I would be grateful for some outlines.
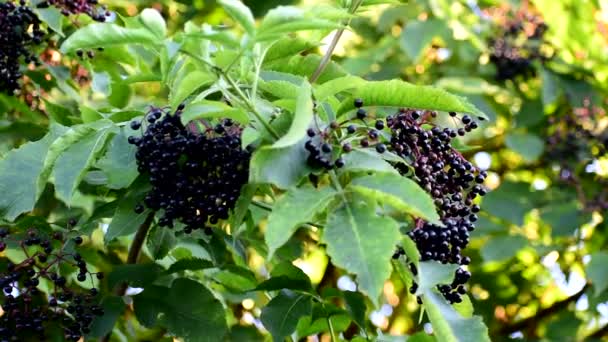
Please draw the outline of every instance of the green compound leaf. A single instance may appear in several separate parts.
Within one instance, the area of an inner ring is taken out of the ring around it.
[[[294,332],[300,318],[311,315],[312,311],[312,298],[308,295],[295,293],[288,290],[283,290],[275,297],[262,309],[261,320],[265,327],[272,335],[274,342],[279,342],[284,340],[284,338]]]
[[[313,118],[313,112],[312,89],[310,83],[304,81],[298,89],[298,95],[296,101],[296,108],[295,115],[287,134],[282,137],[273,144],[273,148],[282,148],[292,146],[306,136],[306,132]]]
[[[159,39],[163,39],[166,35],[167,32],[166,23],[163,17],[158,11],[154,9],[146,8],[141,13],[139,17],[142,22],[146,28],[155,34]]]
[[[407,178],[391,173],[379,173],[377,174],[354,179],[348,187],[349,188],[371,198],[373,198],[382,203],[385,203],[418,217],[423,218],[429,222],[441,225],[442,224],[436,211],[434,203],[431,197],[415,182]]]
[[[283,148],[277,149],[266,146],[256,150],[253,155],[250,164],[250,170],[249,181],[252,183],[266,183],[273,184],[282,189],[287,189],[297,184],[297,182],[305,176],[311,171],[306,163],[307,153],[304,147],[305,139],[302,139],[299,143]]]
[[[460,266],[453,264],[444,264],[434,261],[425,261],[419,263],[418,270],[418,289],[417,294],[421,294],[428,290],[435,288],[438,284],[450,284],[454,278],[455,272]]]
[[[181,259],[172,264],[167,271],[165,271],[166,274],[170,274],[188,270],[191,271],[195,271],[214,267],[213,263],[208,260],[197,258],[189,258],[185,259]]]
[[[105,235],[105,242],[106,244],[118,237],[132,234],[136,232],[138,228],[145,220],[149,213],[148,209],[139,214],[135,213],[134,209],[137,204],[141,204],[146,193],[149,189],[149,184],[143,185],[138,183],[144,183],[138,180],[131,190],[121,199],[119,201],[118,206],[113,216],[110,224]]]
[[[102,23],[95,23],[86,26],[76,31],[63,42],[60,50],[64,53],[69,53],[81,49],[92,49],[102,47],[108,47],[117,45],[134,44],[138,44],[146,46],[154,46],[162,44],[162,40],[158,38],[156,34],[145,28],[124,28],[114,24]]]
[[[117,135],[112,139],[105,155],[98,161],[97,166],[106,176],[108,180],[106,186],[112,189],[120,189],[125,188],[131,185],[138,175],[135,155],[136,151],[136,147],[128,142],[128,137],[123,133]]]
[[[258,285],[255,289],[257,291],[273,291],[286,289],[308,291],[312,289],[311,283],[309,278],[302,270],[295,266],[290,262],[282,262],[274,267],[271,272],[271,278]]]
[[[32,210],[44,188],[47,179],[42,180],[41,176],[44,166],[44,162],[49,150],[49,145],[61,135],[66,132],[68,128],[57,124],[52,124],[50,128],[50,132],[40,140],[24,144],[20,148],[12,150],[0,161],[0,190],[2,194],[0,198],[0,212],[7,220],[12,221],[21,214]]]
[[[382,291],[384,283],[391,273],[391,266],[390,261],[395,249],[395,244],[400,238],[399,230],[396,222],[390,218],[378,216],[373,208],[353,203],[346,203],[341,207],[330,214],[322,238],[323,242],[327,245],[327,252],[335,265],[351,272],[357,276],[357,283],[377,306],[379,302],[378,298]]]
[[[153,227],[150,231],[146,240],[146,245],[154,260],[158,260],[164,258],[177,243],[177,240],[173,231],[169,229],[166,229],[157,225]]]
[[[162,298],[157,298],[156,300],[163,310],[159,319],[160,324],[166,326],[169,332],[184,339],[187,342],[211,342],[222,341],[228,330],[226,319],[226,314],[223,306],[220,301],[216,299],[212,292],[205,286],[193,280],[181,278],[174,281],[169,291],[164,293]]]
[[[352,97],[345,100],[337,111],[339,116],[354,109],[354,98],[359,98],[363,100],[365,106],[378,106],[401,107],[451,112],[469,113],[487,119],[486,115],[478,109],[465,98],[451,94],[444,90],[429,86],[420,86],[398,80],[392,80],[388,81],[371,81],[359,87]]]
[[[268,258],[270,259],[276,250],[288,241],[301,224],[311,220],[319,212],[325,208],[336,193],[329,187],[318,189],[308,186],[293,189],[284,194],[274,205],[273,209],[268,218],[268,223],[265,235],[266,244],[269,246]]]
[[[253,15],[248,7],[244,5],[241,1],[237,0],[220,0],[219,3],[230,16],[243,27],[246,32],[251,36],[255,36],[255,20]]]
[[[432,290],[427,290],[424,294],[423,299],[424,307],[427,314],[432,325],[434,333],[438,341],[447,342],[468,342],[472,341],[481,342],[490,342],[487,328],[484,324],[481,317],[475,316],[468,318],[463,317],[453,308],[449,305],[441,295]]]
[[[230,118],[240,123],[245,124],[249,123],[249,119],[246,112],[241,109],[231,107],[222,102],[205,100],[201,100],[189,104],[184,110],[180,118],[182,123],[185,125],[194,120],[208,118]]]
[[[69,206],[72,202],[72,198],[78,186],[83,179],[89,169],[103,152],[106,142],[113,130],[111,128],[98,131],[94,131],[69,147],[57,158],[52,174],[55,186],[56,195]]]
[[[201,87],[206,86],[214,82],[217,79],[211,74],[206,72],[200,71],[194,71],[187,74],[182,78],[174,83],[172,89],[171,87],[170,101],[172,108],[175,108],[198,89]]]

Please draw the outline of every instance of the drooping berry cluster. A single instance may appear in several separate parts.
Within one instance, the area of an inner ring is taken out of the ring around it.
[[[359,146],[363,148],[369,148],[373,147],[377,152],[381,154],[387,151],[387,147],[382,138],[381,133],[385,128],[385,124],[384,120],[379,119],[375,121],[374,127],[369,127],[367,123],[368,113],[363,107],[363,101],[357,98],[355,105],[357,109],[355,118],[345,121],[341,125],[336,122],[331,122],[327,128],[321,129],[317,126],[306,131],[309,138],[305,144],[305,148],[308,152],[307,164],[313,169],[322,168],[329,170],[336,168],[341,168],[346,164],[341,154],[351,152],[354,148],[353,143],[358,142]]]
[[[104,311],[98,304],[98,290],[94,287],[88,290],[70,287],[70,281],[60,273],[60,268],[75,268],[79,270],[76,280],[83,282],[95,276],[99,279],[103,278],[103,273],[90,273],[81,255],[76,252],[66,253],[65,246],[68,241],[62,233],[56,232],[49,237],[40,234],[34,229],[30,229],[22,240],[11,241],[7,229],[0,229],[0,251],[6,249],[8,243],[13,243],[24,252],[26,258],[17,263],[8,261],[0,271],[0,286],[2,290],[2,309],[4,313],[0,318],[0,341],[22,341],[45,340],[47,331],[55,327],[62,327],[65,339],[69,341],[77,341],[89,332],[94,318],[103,315]],[[39,287],[44,281],[50,287],[49,294],[45,294]],[[78,236],[72,239],[75,245],[82,244],[82,238]]]
[[[21,67],[21,63],[39,63],[37,58],[31,49],[42,42],[43,38],[46,33],[40,28],[41,22],[34,12],[30,8],[26,6],[24,1],[17,5],[11,1],[0,3],[0,91],[11,95],[20,88],[19,84],[19,80],[22,76]]]
[[[106,6],[98,6],[98,0],[47,0],[36,6],[39,8],[44,8],[49,6],[53,6],[59,9],[64,16],[80,14],[86,14],[94,20],[96,21],[103,22],[111,15]]]
[[[503,81],[516,78],[517,76],[530,77],[535,76],[535,69],[532,63],[537,60],[543,62],[550,58],[541,49],[543,42],[543,37],[547,27],[541,17],[530,12],[522,10],[517,12],[512,18],[501,24],[500,30],[497,34],[497,38],[490,38],[489,43],[490,47],[490,61],[495,65],[497,70],[496,77],[497,81]]]
[[[432,121],[437,113],[402,109],[396,115],[387,117],[387,125],[391,131],[390,150],[403,158],[406,163],[394,165],[403,175],[412,179],[430,194],[435,201],[443,227],[418,219],[413,230],[408,233],[417,245],[422,261],[430,260],[461,265],[469,265],[470,259],[460,254],[469,242],[469,233],[474,229],[480,207],[472,201],[477,197],[485,195],[486,191],[482,184],[488,174],[478,170],[451,146],[452,139],[466,134],[479,126],[469,115],[462,116],[459,120],[465,126],[457,129],[436,127]],[[459,302],[464,291],[464,285],[470,277],[470,273],[463,269],[458,269],[453,284],[440,286],[439,289],[449,302]],[[449,113],[456,119],[457,113]],[[426,129],[427,124],[432,129]]]
[[[222,219],[227,219],[239,196],[241,187],[247,182],[251,153],[241,147],[241,128],[228,118],[213,127],[207,126],[200,132],[194,122],[185,127],[180,120],[182,105],[174,115],[155,107],[147,114],[146,119],[149,124],[141,138],[130,137],[129,141],[137,146],[136,158],[139,172],[148,175],[152,189],[146,196],[144,201],[146,206],[154,211],[163,210],[163,215],[158,222],[162,226],[173,227],[175,219],[186,225],[185,232],[207,228]],[[142,129],[140,121],[133,121],[130,127],[135,130]],[[142,213],[145,209],[144,205],[138,205],[135,210]]]

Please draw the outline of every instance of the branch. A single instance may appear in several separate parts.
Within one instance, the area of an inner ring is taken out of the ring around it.
[[[562,310],[568,307],[569,304],[578,300],[588,288],[590,284],[586,284],[580,291],[569,297],[563,300],[556,302],[549,307],[539,310],[535,315],[508,325],[505,325],[493,332],[493,335],[507,335],[517,331],[522,331],[535,326],[543,319],[561,311]]]
[[[156,212],[151,212],[140,226],[136,233],[129,249],[128,255],[127,259],[126,264],[136,264],[142,249],[145,239],[153,221]],[[125,295],[128,285],[127,283],[123,283],[118,287],[116,291],[116,295],[121,297]],[[111,337],[112,333],[111,331],[99,340],[101,342],[108,342]]]
[[[328,48],[319,65],[313,73],[309,80],[311,84],[312,83],[316,82],[323,72],[329,63],[336,47],[338,43],[346,28],[344,27],[336,31]],[[350,10],[349,13],[355,13],[357,9],[361,4],[363,0],[357,0]],[[349,18],[345,25],[347,26],[351,23]]]

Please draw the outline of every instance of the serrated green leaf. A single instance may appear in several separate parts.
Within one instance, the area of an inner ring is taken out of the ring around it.
[[[434,261],[425,261],[419,263],[418,270],[418,287],[417,294],[419,295],[425,293],[425,291],[430,290],[441,284],[451,284],[455,275],[455,271],[460,267],[455,264],[444,264]]]
[[[164,39],[167,33],[166,22],[162,16],[156,9],[147,8],[143,10],[139,16],[140,19],[146,28],[152,32],[160,39]]]
[[[104,315],[95,317],[91,324],[89,337],[101,337],[111,332],[121,314],[123,314],[126,304],[122,298],[117,296],[106,296],[100,304],[104,311]]]
[[[144,210],[141,214],[134,213],[134,209],[137,204],[141,204],[146,193],[149,189],[149,185],[141,186],[143,185],[136,184],[123,198],[119,200],[118,206],[112,218],[104,239],[106,244],[118,237],[132,234],[136,232],[139,227],[146,219],[150,213],[149,209]]]
[[[108,181],[107,186],[112,189],[121,189],[130,186],[139,174],[137,170],[135,155],[137,149],[134,145],[129,144],[127,136],[123,133],[115,135],[110,144],[105,155],[98,161],[97,166],[106,176]]]
[[[185,259],[181,259],[172,264],[169,268],[165,273],[170,274],[179,272],[187,270],[191,271],[195,271],[214,267],[213,263],[208,260],[197,258],[189,258]]]
[[[315,98],[318,101],[322,101],[326,99],[331,96],[338,94],[344,91],[355,89],[366,82],[361,78],[356,76],[350,76],[350,75],[331,80],[324,83],[316,86],[314,90]]]
[[[168,293],[164,293],[162,315],[159,320],[161,325],[165,325],[170,333],[181,337],[187,342],[213,342],[222,341],[228,330],[225,311],[220,301],[215,298],[212,292],[203,285],[195,281],[188,279],[181,278],[174,281]]]
[[[270,94],[276,97],[284,99],[294,99],[298,97],[298,87],[291,82],[278,80],[272,81],[263,81],[259,83],[259,88],[265,92]]]
[[[414,62],[418,61],[423,51],[432,41],[437,36],[450,38],[451,32],[445,25],[444,21],[436,19],[428,19],[430,20],[420,21],[416,20],[408,21],[403,30],[400,39],[400,46]]]
[[[250,36],[255,36],[255,20],[249,8],[242,3],[241,1],[237,0],[220,0],[219,2],[227,13],[237,22],[241,25]]]
[[[230,118],[242,124],[246,124],[250,121],[247,115],[242,109],[231,107],[222,102],[205,100],[200,100],[195,102],[188,104],[184,110],[180,118],[183,124],[185,125],[194,120],[206,118]]]
[[[304,81],[299,88],[296,103],[296,108],[294,117],[288,132],[273,144],[273,148],[283,148],[291,146],[295,144],[306,136],[306,132],[313,118],[313,112],[312,89],[310,83]]]
[[[300,269],[289,262],[283,262],[273,267],[271,274],[271,278],[258,285],[255,289],[257,291],[274,291],[286,289],[295,290],[310,291],[312,288],[309,277]]]
[[[352,97],[344,100],[338,111],[339,116],[355,108],[353,98],[359,98],[363,100],[365,106],[378,106],[401,107],[417,109],[435,110],[449,112],[470,113],[487,119],[487,116],[468,101],[465,98],[451,94],[442,89],[429,86],[420,86],[398,80],[392,80],[388,81],[371,81],[359,87]]]
[[[345,165],[340,171],[343,172],[349,171],[350,172],[357,172],[376,171],[378,172],[399,174],[397,170],[376,153],[368,150],[360,149],[354,149],[353,151],[342,155]]]
[[[468,342],[472,341],[481,342],[490,342],[487,328],[484,324],[481,317],[476,316],[469,318],[464,318],[446,302],[444,298],[433,290],[427,290],[424,295],[423,300],[425,310],[433,327],[433,331],[438,340],[444,342]]]
[[[175,82],[171,90],[170,101],[171,101],[171,105],[174,109],[196,90],[203,86],[209,85],[215,81],[215,77],[211,74],[201,71],[194,71],[189,73],[184,77],[180,80]]]
[[[304,56],[297,55],[295,56],[278,59],[265,64],[265,70],[270,70],[309,78],[312,75],[321,62],[322,57],[314,54],[309,54]],[[347,75],[346,71],[339,65],[333,62],[329,62],[327,66],[317,81],[319,83],[323,83],[336,78],[342,77]]]
[[[360,204],[346,203],[342,207],[334,211],[329,215],[327,224],[323,233],[322,240],[327,246],[327,252],[335,265],[357,275],[357,282],[361,290],[368,295],[373,302],[377,305],[385,280],[389,277],[391,269],[390,261],[400,234],[397,223],[390,218],[378,216],[371,207],[364,206]],[[383,234],[377,234],[380,230]]]
[[[403,177],[392,173],[379,173],[375,174],[354,179],[348,187],[349,188],[371,198],[383,203],[389,204],[394,207],[417,217],[423,218],[428,221],[435,224],[442,225],[438,215],[432,198],[416,183],[408,178]]]
[[[0,191],[3,195],[0,198],[0,212],[7,220],[12,221],[18,216],[23,213],[32,210],[42,192],[46,179],[42,180],[40,176],[44,167],[44,161],[48,153],[48,146],[69,128],[56,124],[51,124],[50,131],[40,140],[33,142],[26,143],[19,148],[11,151],[0,162]]]
[[[157,225],[152,228],[149,233],[146,240],[146,245],[154,260],[158,260],[164,258],[177,243],[174,232],[172,230],[161,227]]]
[[[312,312],[312,299],[309,295],[299,294],[287,290],[279,292],[262,310],[261,320],[265,327],[272,335],[273,341],[278,342],[283,341],[286,336],[288,336],[295,331],[298,321],[303,317],[310,315]]]
[[[48,26],[50,28],[56,33],[60,35],[61,37],[65,37],[62,28],[62,24],[63,16],[58,8],[52,7],[46,8],[36,8],[35,11],[40,19],[41,21],[45,22]]]
[[[324,209],[335,195],[335,191],[329,187],[318,189],[306,185],[305,187],[292,189],[283,195],[274,205],[273,209],[268,218],[268,223],[265,234],[265,241],[269,248],[268,254],[268,258],[271,258],[275,251],[290,239],[293,234],[301,224],[311,220],[320,211]]]
[[[249,181],[253,183],[265,184],[263,183],[273,184],[282,189],[287,189],[295,185],[301,179],[311,171],[306,163],[307,152],[304,148],[305,139],[302,139],[299,143],[285,148],[278,149],[265,146],[256,150],[253,155],[250,164],[250,170]]]
[[[127,264],[125,265],[119,265],[114,267],[108,277],[108,287],[112,289],[116,286],[122,283],[126,283],[133,286],[144,287],[154,281],[162,272],[162,268],[156,264]]]
[[[366,310],[365,297],[361,293],[352,291],[344,291],[343,294],[344,299],[346,308],[349,313],[354,321],[358,324],[360,328],[365,329],[366,323]]]
[[[256,287],[256,282],[255,275],[248,269],[234,265],[230,265],[221,269],[217,272],[212,275],[213,278],[224,286],[228,289],[238,293],[246,292]]]
[[[132,29],[128,28],[124,28],[114,24],[104,23],[94,23],[81,28],[68,37],[63,43],[60,50],[64,53],[74,52],[79,49],[93,49],[101,47],[108,47],[117,45],[132,44],[138,44],[146,46],[156,46],[162,43],[155,34],[147,29],[141,28]]]
[[[61,153],[55,162],[52,174],[56,195],[69,206],[71,204],[72,198],[78,186],[83,179],[86,173],[96,160],[103,152],[106,142],[113,130],[108,128],[89,134],[70,146]]]

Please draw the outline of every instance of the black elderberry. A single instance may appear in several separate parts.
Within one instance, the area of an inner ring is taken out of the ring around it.
[[[381,144],[376,145],[376,150],[378,153],[382,153],[386,152],[386,145],[385,145],[381,143]]]
[[[350,134],[352,134],[356,132],[356,127],[353,125],[349,125],[347,128],[347,132]]]
[[[347,153],[351,152],[353,148],[351,144],[349,143],[345,143],[342,147],[343,151],[346,153]]]
[[[364,103],[362,99],[358,98],[354,100],[354,105],[356,108],[360,108],[364,106],[363,105]]]
[[[188,227],[202,227],[208,223],[215,224],[220,220],[227,219],[239,196],[241,187],[247,182],[251,152],[241,147],[241,127],[227,119],[202,132],[190,129],[182,124],[179,115],[179,110],[173,115],[166,111],[153,107],[146,116],[149,123],[143,135],[137,142],[136,159],[139,171],[149,177],[153,189],[145,196],[144,204],[153,211],[160,211],[159,226],[174,228],[174,221],[179,221]],[[315,150],[314,144],[307,144],[306,149]],[[136,212],[143,211],[143,207],[136,206]]]
[[[92,298],[84,302],[82,297],[87,293],[93,293],[94,289],[81,293],[80,288],[74,289],[70,288],[67,279],[58,273],[62,268],[75,266],[67,260],[71,254],[64,252],[64,247],[54,246],[48,238],[34,229],[29,229],[25,240],[17,241],[26,251],[24,259],[16,264],[8,263],[6,268],[0,269],[0,282],[3,286],[3,292],[0,296],[1,305],[4,313],[0,322],[0,340],[14,341],[47,340],[46,331],[53,329],[57,326],[53,321],[59,321],[64,330],[65,337],[69,340],[77,341],[90,331],[93,315],[103,314]],[[52,284],[49,292],[48,305],[43,304],[47,299],[45,294],[37,288],[41,283],[41,279],[46,279]],[[85,281],[89,274],[85,263],[82,260],[79,264],[80,271],[76,278],[80,281]],[[50,258],[40,252],[41,247],[45,249],[45,253],[52,254]],[[19,296],[13,296],[14,290],[18,290]]]
[[[367,117],[367,113],[364,109],[360,108],[359,108],[356,113],[357,118],[361,120],[365,119]]]
[[[448,128],[443,129],[433,124],[431,129],[423,128],[434,115],[421,115],[417,111],[405,109],[387,119],[387,124],[391,131],[390,150],[403,158],[405,164],[396,163],[395,167],[405,176],[412,175],[413,179],[433,197],[442,221],[445,227],[421,221],[408,234],[416,244],[420,252],[422,261],[433,260],[443,263],[464,265],[471,260],[463,257],[461,252],[469,242],[469,231],[473,230],[480,207],[470,201],[477,195],[484,195],[486,190],[476,182],[485,179],[486,174],[479,171],[451,146],[451,137],[456,132]],[[466,273],[460,267],[457,276],[458,282],[451,285],[442,285],[440,291],[449,302],[456,303],[460,301],[461,291],[458,287],[465,283]],[[468,128],[474,121],[465,114],[461,120]],[[460,128],[456,131],[461,135],[466,134],[466,129]],[[413,175],[408,167],[403,165],[408,163],[413,169]]]
[[[80,236],[78,236],[73,239],[73,240],[76,245],[79,245],[83,243],[83,238]]]
[[[21,67],[21,63],[39,63],[35,53],[31,50],[34,46],[40,44],[46,33],[41,28],[41,22],[33,10],[26,6],[24,1],[17,6],[12,0],[0,3],[0,39],[0,69],[0,91],[5,93],[11,95],[20,88],[19,80],[22,76]]]

